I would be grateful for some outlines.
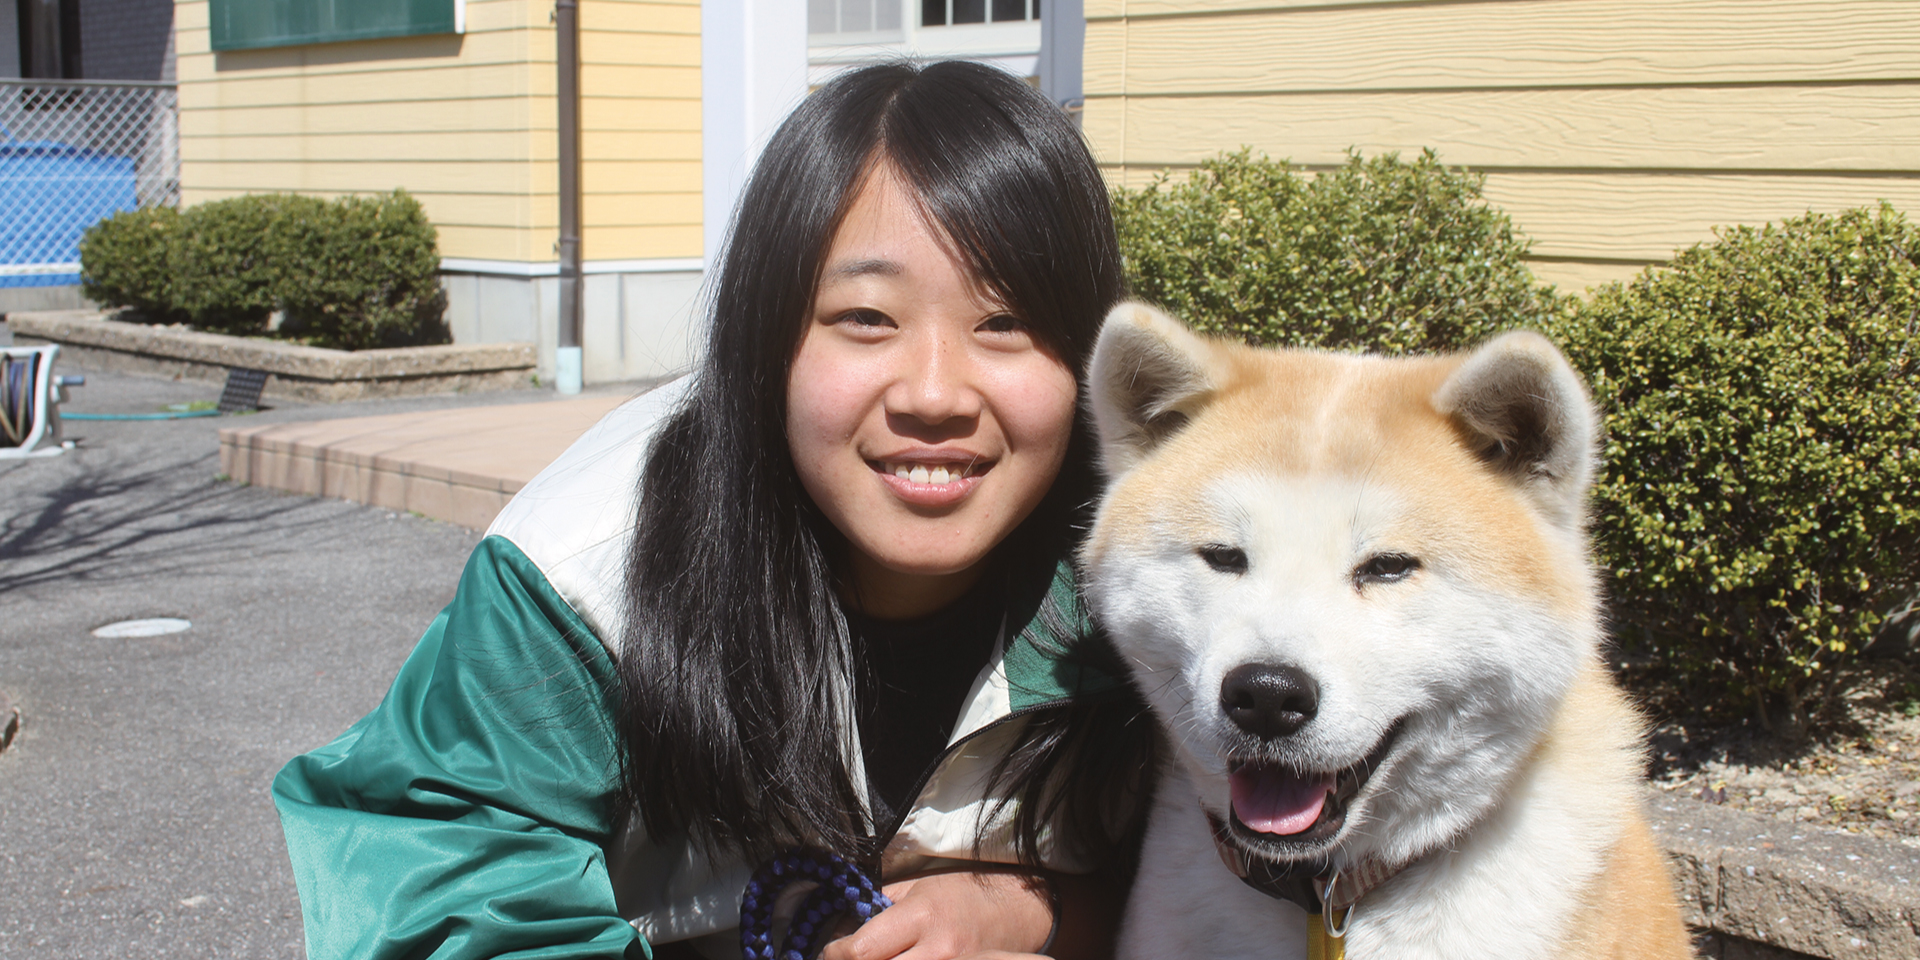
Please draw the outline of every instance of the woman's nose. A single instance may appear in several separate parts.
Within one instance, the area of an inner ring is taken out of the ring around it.
[[[908,416],[930,425],[938,425],[957,418],[968,419],[979,416],[983,401],[971,375],[971,367],[964,345],[954,343],[950,336],[930,334],[901,355],[902,364],[888,393],[888,412]]]

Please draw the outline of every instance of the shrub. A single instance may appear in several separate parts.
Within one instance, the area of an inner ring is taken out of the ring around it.
[[[189,318],[174,306],[173,279],[170,252],[182,225],[180,211],[167,206],[117,212],[85,232],[80,244],[83,295],[97,303],[129,306],[156,322],[184,322]]]
[[[158,209],[119,214],[91,228],[82,242],[82,264],[89,297],[101,303],[128,304],[158,323],[184,321],[200,328],[235,334],[260,334],[274,309],[285,311],[281,333],[320,346],[355,349],[448,341],[435,232],[417,201],[401,190],[384,196],[330,201],[295,195],[251,195],[208,202],[182,212]]]
[[[300,263],[300,269],[284,276],[280,290],[287,314],[288,331],[349,350],[446,342],[449,338],[442,319],[447,302],[440,281],[435,231],[418,202],[401,191],[373,198],[344,198],[322,211],[307,211],[282,219],[276,245],[283,260]]]
[[[1199,330],[1229,335],[1253,343],[1368,349],[1391,353],[1459,348],[1505,328],[1538,325],[1556,309],[1557,295],[1535,283],[1521,260],[1527,247],[1503,213],[1481,202],[1481,176],[1441,165],[1431,150],[1408,162],[1392,154],[1365,160],[1354,154],[1343,167],[1315,176],[1244,150],[1204,162],[1188,181],[1176,182],[1164,175],[1141,191],[1115,191],[1117,227],[1134,295],[1162,304]]]
[[[1920,233],[1889,206],[1831,216],[1811,215],[1762,228],[1735,227],[1626,285],[1612,285],[1566,313],[1552,331],[1608,412],[1605,469],[1595,496],[1597,549],[1612,577],[1614,614],[1663,666],[1693,689],[1751,705],[1784,704],[1798,722],[1804,703],[1825,690],[1833,666],[1853,658],[1920,572],[1920,435],[1913,402],[1920,383],[1915,325],[1920,322]]]
[[[175,273],[174,304],[191,318],[192,325],[212,331],[241,335],[260,333],[278,303],[283,274],[300,269],[299,264],[269,253],[275,248],[274,235],[289,210],[327,206],[325,200],[287,195],[250,195],[205,202],[184,212],[184,225],[169,254]]]

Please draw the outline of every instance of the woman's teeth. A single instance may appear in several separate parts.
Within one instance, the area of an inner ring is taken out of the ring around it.
[[[929,466],[922,464],[895,463],[888,465],[888,469],[894,476],[919,484],[945,485],[952,481],[964,478],[967,472],[965,467],[958,465],[951,467],[944,465]]]

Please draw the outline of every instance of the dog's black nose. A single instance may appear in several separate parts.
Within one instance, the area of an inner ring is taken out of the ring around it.
[[[1271,664],[1243,664],[1230,671],[1221,683],[1221,704],[1228,717],[1244,731],[1265,741],[1293,734],[1313,718],[1317,712],[1318,696],[1317,682],[1297,667]]]

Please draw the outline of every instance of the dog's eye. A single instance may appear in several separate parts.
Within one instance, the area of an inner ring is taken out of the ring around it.
[[[1248,567],[1248,559],[1243,549],[1221,544],[1208,544],[1198,548],[1197,553],[1212,569],[1223,573],[1244,574]]]
[[[1391,553],[1372,556],[1355,568],[1353,577],[1356,587],[1372,583],[1389,583],[1404,580],[1421,567],[1420,561],[1412,556]]]

